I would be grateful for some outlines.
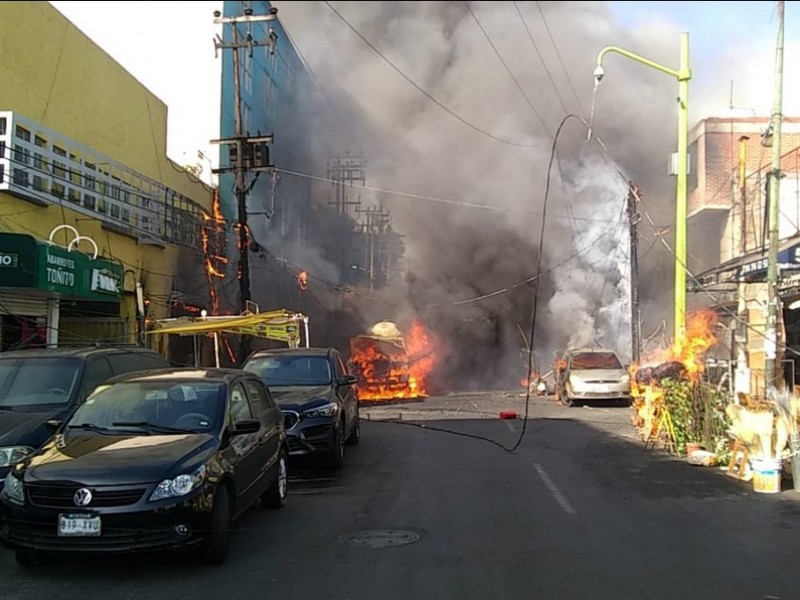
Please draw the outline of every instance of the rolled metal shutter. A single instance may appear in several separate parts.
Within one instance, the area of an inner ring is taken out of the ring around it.
[[[31,317],[46,317],[48,310],[47,297],[23,296],[11,294],[0,293],[0,315],[11,315]]]

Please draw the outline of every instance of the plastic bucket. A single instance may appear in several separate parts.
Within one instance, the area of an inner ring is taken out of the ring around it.
[[[751,465],[753,472],[753,491],[759,493],[779,493],[781,490],[781,482],[782,464],[781,460],[752,460]]]

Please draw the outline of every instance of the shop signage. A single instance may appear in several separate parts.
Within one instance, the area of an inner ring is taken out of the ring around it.
[[[18,254],[8,254],[0,253],[0,268],[16,268],[18,264],[18,260],[19,258]]]
[[[768,259],[765,256],[741,265],[737,270],[737,279],[752,282],[764,281],[766,277],[768,265]],[[796,244],[778,252],[778,269],[779,273],[785,272],[800,271],[800,244]]]
[[[63,296],[86,300],[119,301],[123,271],[122,266],[103,259],[95,259],[77,250],[69,251],[62,247],[37,240],[30,236],[19,234],[0,233],[0,287],[9,288],[33,288]],[[4,257],[15,257],[7,262]]]

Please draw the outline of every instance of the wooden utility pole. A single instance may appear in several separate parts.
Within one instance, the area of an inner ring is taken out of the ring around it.
[[[639,302],[639,274],[638,251],[638,224],[640,217],[638,210],[638,191],[634,185],[630,182],[627,203],[627,211],[629,222],[630,284],[631,320],[631,358],[633,364],[639,364],[641,357],[641,318]]]
[[[764,345],[765,351],[765,385],[767,390],[777,385],[778,359],[777,327],[779,306],[778,282],[779,226],[780,204],[781,154],[784,36],[784,2],[780,0],[777,4],[778,28],[776,50],[774,100],[771,123],[767,138],[771,138],[772,148],[772,161],[770,174],[768,227],[769,237],[767,281],[767,311],[766,334]]]

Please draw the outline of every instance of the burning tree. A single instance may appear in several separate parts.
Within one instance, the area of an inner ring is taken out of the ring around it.
[[[703,380],[706,354],[718,343],[713,331],[717,321],[717,314],[711,311],[698,311],[688,315],[685,335],[668,348],[657,351],[647,358],[642,365],[632,365],[631,393],[633,398],[633,421],[644,441],[650,441],[664,434],[679,453],[684,451],[688,442],[700,443],[710,451],[721,453],[725,446],[724,396]]]

